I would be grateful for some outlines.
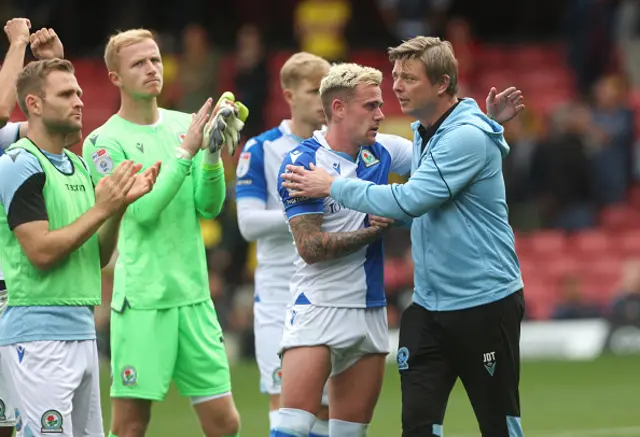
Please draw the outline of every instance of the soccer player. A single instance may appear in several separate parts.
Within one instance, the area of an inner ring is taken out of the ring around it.
[[[8,291],[8,306],[0,321],[0,356],[9,390],[16,405],[16,429],[20,435],[30,436],[52,433],[68,436],[103,436],[99,388],[99,375],[93,307],[101,303],[101,267],[107,264],[113,252],[122,215],[128,205],[150,191],[155,179],[157,166],[139,175],[140,166],[127,161],[94,187],[87,166],[81,158],[66,150],[68,134],[80,131],[82,124],[81,90],[76,80],[72,64],[66,60],[50,59],[30,63],[21,71],[17,84],[18,103],[29,121],[28,137],[20,140],[8,149],[0,159],[0,256]]]
[[[281,346],[283,379],[280,409],[274,437],[296,437],[308,435],[314,422],[324,384],[329,380],[329,436],[365,436],[381,387],[388,347],[386,303],[383,281],[383,250],[381,237],[388,224],[386,219],[368,217],[364,214],[346,209],[331,200],[293,198],[287,189],[279,185],[279,191],[299,257],[291,283],[291,305],[287,312]],[[411,150],[406,139],[377,133],[383,119],[381,89],[382,74],[378,70],[353,64],[333,65],[321,82],[320,96],[328,126],[326,132],[317,131],[287,155],[280,170],[291,164],[312,168],[317,165],[345,178],[359,178],[385,184],[391,172],[406,174],[410,171]]]
[[[31,51],[37,59],[58,58],[63,58],[63,46],[53,29],[42,29],[30,35],[31,22],[24,18],[15,18],[8,21],[4,27],[4,31],[9,41],[9,48],[5,56],[0,73],[0,156],[4,153],[2,151],[26,135],[28,122],[12,123],[8,121],[15,106],[16,100],[16,84],[18,76],[23,67],[26,47],[31,41]],[[4,381],[5,372],[2,371],[0,362],[0,437],[10,437],[13,433],[13,429],[15,425],[15,405],[10,397],[7,385]],[[6,286],[1,268],[0,270],[0,317],[3,313],[7,303]],[[82,134],[73,132],[69,138],[68,145],[73,145],[80,140]]]
[[[403,437],[443,436],[442,426],[448,397],[457,379],[461,378],[474,410],[483,437],[522,436],[519,396],[520,355],[519,350],[520,327],[524,312],[523,284],[514,245],[514,236],[508,222],[501,160],[509,151],[501,126],[484,115],[473,100],[457,98],[457,64],[450,43],[431,37],[416,37],[388,51],[393,64],[394,89],[404,112],[416,118],[414,141],[413,171],[408,183],[378,186],[368,181],[335,177],[318,167],[312,171],[291,167],[285,187],[296,190],[292,202],[327,196],[342,207],[401,220],[412,220],[412,249],[415,268],[415,287],[413,303],[402,315],[397,362],[401,377]],[[502,101],[504,119],[513,118],[522,107],[519,95]]]
[[[137,437],[145,434],[150,418],[152,401],[163,401],[173,379],[181,395],[189,397],[207,437],[236,436],[239,429],[239,417],[232,397],[229,367],[221,329],[210,295],[205,251],[199,220],[215,218],[219,213],[225,198],[224,171],[219,149],[203,149],[205,124],[217,111],[209,98],[196,115],[191,115],[158,108],[157,99],[163,87],[163,65],[160,52],[152,33],[142,28],[118,33],[110,38],[104,55],[110,81],[120,89],[121,106],[117,114],[89,135],[83,144],[83,153],[95,178],[100,179],[127,158],[141,162],[145,168],[160,160],[163,169],[152,192],[131,206],[125,214],[118,246],[119,257],[116,263],[111,318],[111,365],[113,377],[111,392],[113,412],[110,436]]]
[[[282,121],[279,126],[248,140],[239,159],[237,169],[236,193],[239,229],[247,241],[257,241],[257,252],[258,264],[255,274],[254,325],[256,358],[260,372],[260,390],[269,395],[269,415],[270,429],[274,431],[280,403],[281,379],[281,365],[278,352],[283,330],[286,310],[291,298],[289,283],[295,272],[296,253],[292,237],[282,211],[282,203],[277,189],[278,173],[284,157],[326,122],[319,94],[320,82],[330,68],[329,62],[318,56],[304,52],[300,52],[291,56],[282,66],[280,76],[284,97],[291,110],[291,119]],[[310,437],[328,436],[328,400],[326,386]]]

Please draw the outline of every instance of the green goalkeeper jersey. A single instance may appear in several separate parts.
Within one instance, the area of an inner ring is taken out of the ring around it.
[[[193,304],[210,299],[209,284],[204,244],[200,227],[200,218],[211,219],[218,215],[224,202],[226,189],[222,161],[213,166],[203,163],[203,152],[199,152],[192,161],[176,158],[176,150],[184,138],[191,121],[191,116],[184,113],[161,109],[159,121],[152,125],[137,125],[115,115],[88,136],[83,145],[83,155],[90,168],[96,182],[109,173],[121,162],[128,159],[143,165],[143,170],[162,160],[162,167],[153,190],[129,206],[123,218],[118,241],[119,256],[115,268],[112,308],[120,312],[126,305],[138,309],[162,309]]]

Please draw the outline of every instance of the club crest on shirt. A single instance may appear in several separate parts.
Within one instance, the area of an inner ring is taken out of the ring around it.
[[[249,152],[244,152],[240,154],[237,166],[236,173],[236,177],[240,178],[244,177],[248,172],[250,167],[251,153]]]
[[[279,386],[281,385],[282,377],[282,371],[281,367],[278,367],[273,373],[272,377],[274,385]]]
[[[379,159],[369,150],[362,148],[361,150],[360,157],[362,161],[365,165],[366,167],[370,167],[374,165],[379,163]]]
[[[134,367],[130,366],[128,366],[122,369],[121,376],[123,385],[128,386],[135,386],[137,382],[137,373]]]
[[[109,154],[105,148],[99,149],[90,156],[95,166],[97,171],[101,174],[105,174],[110,173],[113,169],[114,164],[112,158]]]
[[[58,434],[63,433],[63,419],[61,414],[56,410],[48,410],[42,415],[41,420],[41,433],[46,434],[50,433],[53,434]]]
[[[0,421],[6,421],[6,408],[5,404],[1,398],[0,400]]]

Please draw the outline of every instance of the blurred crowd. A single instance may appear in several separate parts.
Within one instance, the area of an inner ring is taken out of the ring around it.
[[[335,61],[351,60],[358,50],[375,50],[384,55],[384,48],[415,35],[436,35],[452,41],[459,63],[461,98],[468,95],[483,100],[489,89],[478,77],[518,68],[508,54],[499,62],[490,61],[485,46],[505,43],[511,54],[530,43],[548,42],[562,46],[559,66],[570,82],[557,89],[551,80],[545,91],[553,104],[542,106],[532,105],[505,126],[505,134],[513,150],[503,164],[511,222],[518,234],[549,228],[574,233],[599,227],[602,211],[609,207],[627,203],[631,188],[640,181],[640,146],[636,125],[640,101],[640,2],[634,0],[581,0],[522,2],[518,5],[502,0],[483,2],[444,0],[249,0],[242,2],[183,0],[159,7],[157,2],[141,1],[17,0],[0,5],[0,16],[28,15],[36,27],[53,26],[64,41],[68,57],[99,57],[106,38],[113,30],[141,26],[153,28],[159,34],[165,67],[165,90],[160,101],[164,107],[192,113],[208,97],[230,88],[252,111],[244,132],[246,138],[260,133],[275,122],[271,101],[282,98],[273,91],[279,79],[270,66],[278,51],[305,50]],[[209,259],[211,292],[224,328],[239,335],[248,354],[253,349],[252,322],[254,246],[245,242],[239,232],[235,212],[234,165],[227,165],[228,197],[222,214],[215,221],[202,223]],[[560,304],[551,312],[551,318],[609,317],[640,322],[640,260],[627,260],[620,273],[619,293],[604,306],[582,301],[580,277],[567,275],[560,286]],[[386,236],[386,279],[389,303],[389,326],[397,327],[401,311],[411,298],[412,268],[408,232],[394,229]],[[534,66],[525,73],[539,81],[546,78]],[[525,88],[525,104],[539,96]],[[105,274],[105,296],[108,300],[111,277]],[[505,82],[493,86],[525,85]]]

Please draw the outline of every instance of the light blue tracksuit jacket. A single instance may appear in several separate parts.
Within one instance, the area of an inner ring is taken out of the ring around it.
[[[523,288],[518,258],[515,253],[513,232],[508,222],[508,213],[502,169],[502,159],[509,153],[509,147],[503,136],[503,128],[483,114],[474,99],[463,99],[444,121],[422,151],[422,141],[418,131],[419,121],[412,125],[414,132],[412,171],[410,179],[404,184],[379,185],[355,179],[336,179],[331,188],[331,197],[346,208],[401,220],[412,220],[411,229],[412,252],[414,264],[414,303],[432,311],[459,310],[489,303],[503,298]]]

